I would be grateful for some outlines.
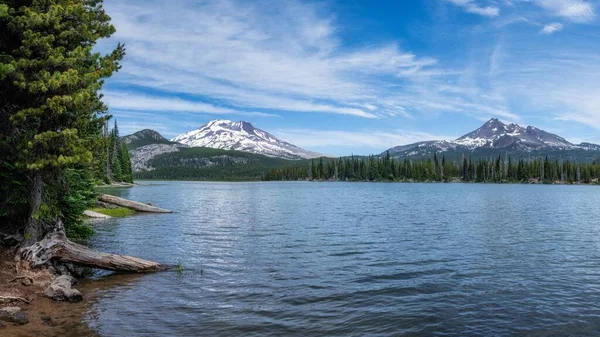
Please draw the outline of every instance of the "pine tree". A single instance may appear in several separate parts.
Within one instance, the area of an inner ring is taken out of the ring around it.
[[[29,201],[29,218],[25,230],[26,245],[36,241],[44,234],[44,223],[54,200],[45,199],[46,191],[58,186],[68,168],[80,169],[91,162],[93,143],[99,139],[107,108],[102,102],[100,92],[103,80],[119,69],[119,62],[124,55],[124,47],[120,44],[109,55],[103,55],[91,51],[97,40],[110,36],[116,29],[109,23],[110,17],[104,12],[101,0],[69,0],[21,1],[13,0],[0,3],[0,30],[2,34],[0,46],[0,112],[9,118],[3,118],[2,142],[11,142],[15,149],[6,160],[25,171],[31,193]]]
[[[133,183],[132,170],[131,162],[129,154],[125,144],[121,144],[121,151],[120,163],[122,170],[122,181],[124,182]]]

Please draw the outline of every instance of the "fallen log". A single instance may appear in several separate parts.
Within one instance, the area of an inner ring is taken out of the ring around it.
[[[167,270],[170,266],[129,256],[106,253],[94,250],[73,242],[67,239],[63,229],[62,222],[57,225],[59,229],[48,234],[41,240],[28,247],[20,248],[19,255],[21,259],[29,262],[31,267],[35,267],[44,265],[52,260],[60,262],[72,263],[81,266],[115,271],[132,272],[140,273]]]
[[[114,196],[105,194],[101,194],[98,199],[103,202],[123,207],[132,209],[139,212],[160,213],[172,213],[172,211],[152,206],[143,203],[137,202]]]

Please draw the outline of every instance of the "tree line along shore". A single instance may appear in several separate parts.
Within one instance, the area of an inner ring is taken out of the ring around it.
[[[283,167],[271,169],[260,178],[266,181],[291,180],[373,181],[452,182],[501,183],[535,183],[558,184],[597,184],[600,180],[600,160],[589,163],[582,163],[566,160],[562,161],[545,158],[541,159],[522,159],[515,160],[509,156],[504,157],[472,159],[466,156],[457,161],[446,160],[445,156],[436,154],[430,159],[414,161],[407,159],[400,160],[393,158],[388,153],[384,156],[352,157],[347,157],[335,159],[326,158],[312,159],[308,165]]]

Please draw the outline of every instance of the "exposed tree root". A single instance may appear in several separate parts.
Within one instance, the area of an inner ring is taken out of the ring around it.
[[[18,301],[28,304],[31,302],[28,299],[20,297],[14,296],[8,296],[0,295],[0,302],[3,303],[7,303],[20,302]]]
[[[17,257],[22,260],[29,262],[32,267],[38,267],[44,265],[52,261],[71,263],[85,267],[97,268],[114,271],[132,272],[136,272],[140,273],[167,270],[169,266],[129,256],[106,253],[94,250],[73,242],[67,239],[61,222],[59,220],[55,226],[55,230],[49,233],[40,241],[36,242],[30,246],[21,248],[18,253]]]

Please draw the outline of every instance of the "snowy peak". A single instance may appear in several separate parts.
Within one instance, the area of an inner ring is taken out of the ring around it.
[[[506,124],[495,117],[487,122],[481,127],[474,131],[461,137],[454,141],[458,145],[465,146],[472,149],[480,147],[491,148],[498,148],[519,147],[525,149],[540,149],[545,148],[568,149],[574,148],[576,146],[563,138],[532,126],[523,127],[515,123]]]
[[[501,137],[506,134],[517,134],[522,131],[521,127],[515,124],[510,124],[508,125],[495,118],[493,118],[484,124],[483,126],[472,132],[459,138],[458,140],[475,139],[485,139],[490,140]]]
[[[254,127],[251,123],[244,121],[233,122],[229,120],[220,119],[211,121],[197,129],[178,136],[171,140],[192,147],[207,147],[219,149],[243,151],[287,159],[292,159],[313,158],[321,156],[320,154],[302,149],[292,144],[282,141],[269,133],[260,129]]]

